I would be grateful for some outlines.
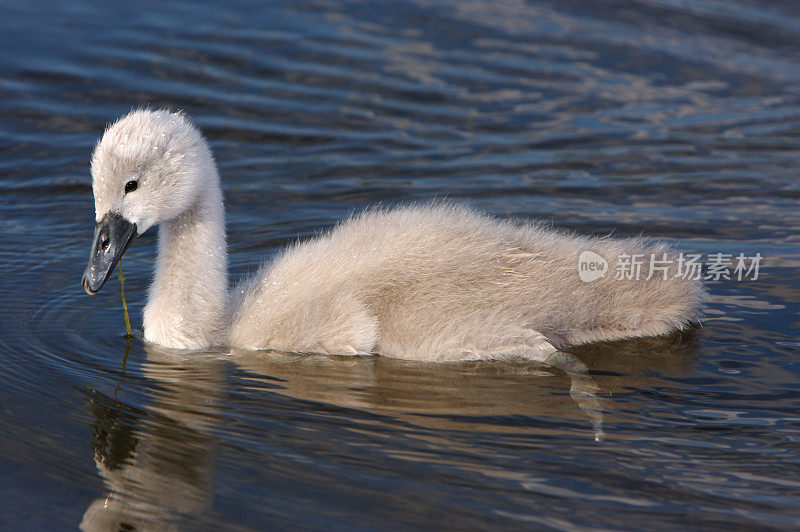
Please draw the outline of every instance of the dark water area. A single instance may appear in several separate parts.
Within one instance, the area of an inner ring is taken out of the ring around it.
[[[0,457],[0,530],[326,529],[761,530],[800,528],[800,62],[800,8],[796,2],[647,0],[631,1],[173,2],[3,2],[0,21]],[[117,281],[92,298],[79,286],[95,221],[87,161],[106,124],[137,106],[184,109],[208,136],[222,173],[233,275],[240,278],[295,238],[306,238],[364,206],[454,197],[501,218],[548,219],[556,227],[597,235],[647,235],[696,254],[762,255],[758,278],[708,280],[710,300],[701,328],[676,336],[579,347],[569,352],[590,368],[580,395],[569,375],[559,369],[497,362],[433,364],[368,357],[329,357],[271,353],[177,355],[144,344],[139,330],[155,252],[155,232],[143,235],[125,255],[126,292],[137,336],[126,343]],[[595,442],[589,398],[602,410],[604,438]]]

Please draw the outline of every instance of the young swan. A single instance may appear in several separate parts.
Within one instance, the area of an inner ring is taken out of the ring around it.
[[[132,240],[153,226],[160,225],[155,275],[144,312],[144,339],[166,347],[199,350],[216,346],[340,354],[375,353],[393,357],[433,361],[515,357],[543,360],[564,345],[668,333],[689,323],[698,313],[705,296],[701,283],[676,276],[677,256],[664,244],[648,245],[638,239],[600,239],[575,236],[536,225],[501,222],[461,206],[433,204],[387,210],[374,209],[348,219],[327,234],[289,247],[271,264],[265,265],[254,277],[228,292],[224,212],[219,176],[207,142],[182,113],[136,109],[109,127],[95,149],[91,165],[97,224],[83,286],[90,295],[99,290]],[[579,278],[578,259],[583,250],[602,255],[610,266],[606,275],[588,283]],[[646,264],[638,280],[615,279],[614,263],[622,255],[643,255]],[[645,280],[651,254],[667,268]]]

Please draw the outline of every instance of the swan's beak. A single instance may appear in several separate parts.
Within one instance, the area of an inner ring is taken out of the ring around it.
[[[93,295],[103,286],[116,264],[130,244],[138,236],[136,225],[128,221],[119,214],[111,212],[105,215],[96,225],[88,264],[82,278],[82,286],[88,294]]]

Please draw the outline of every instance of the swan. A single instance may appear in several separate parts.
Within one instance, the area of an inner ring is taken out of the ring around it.
[[[167,110],[137,109],[108,126],[92,153],[91,170],[96,222],[90,256],[81,284],[89,295],[98,292],[135,237],[159,225],[157,258],[143,318],[144,340],[169,348],[200,350],[215,348],[265,349],[324,354],[377,354],[399,358],[441,362],[474,359],[509,358],[544,360],[566,346],[632,337],[658,336],[684,327],[696,319],[706,297],[701,281],[677,275],[677,252],[665,244],[649,244],[640,239],[589,238],[552,229],[542,224],[500,221],[464,206],[450,203],[416,204],[392,209],[374,208],[353,216],[318,237],[291,245],[250,278],[229,289],[223,197],[217,167],[208,143],[184,113]],[[649,279],[618,279],[612,270],[590,283],[580,280],[578,258],[588,250],[613,264],[614,257],[638,255],[670,260],[670,266]]]

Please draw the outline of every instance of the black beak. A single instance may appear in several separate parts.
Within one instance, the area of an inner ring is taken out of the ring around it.
[[[82,278],[82,286],[88,294],[93,295],[100,289],[109,277],[118,261],[133,240],[138,236],[136,226],[117,213],[109,212],[96,225],[88,264]]]

